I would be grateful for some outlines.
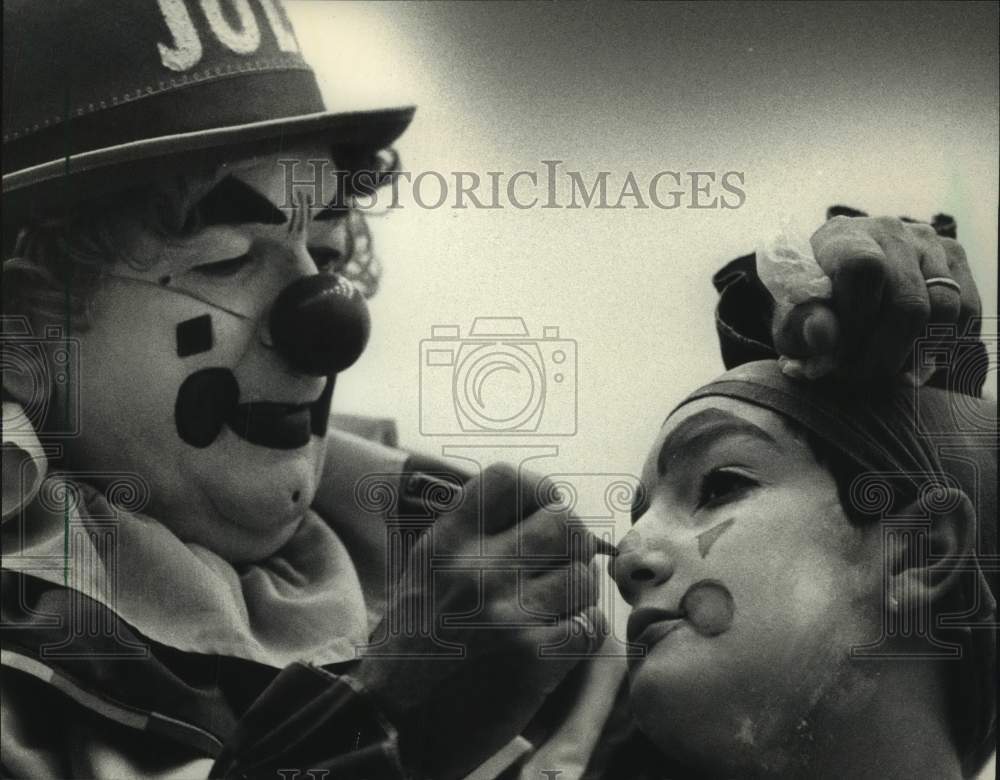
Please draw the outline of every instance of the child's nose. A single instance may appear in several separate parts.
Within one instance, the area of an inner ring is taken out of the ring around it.
[[[608,561],[609,574],[615,581],[624,599],[630,604],[638,601],[643,591],[662,585],[670,579],[674,572],[674,564],[663,539],[641,535],[637,528],[629,532],[618,546],[619,554]]]

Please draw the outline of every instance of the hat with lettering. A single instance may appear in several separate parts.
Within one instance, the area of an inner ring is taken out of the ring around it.
[[[58,203],[69,203],[92,192],[119,188],[141,170],[173,170],[180,154],[208,159],[237,150],[277,149],[303,138],[327,139],[333,148],[346,147],[372,151],[388,146],[404,131],[413,116],[413,107],[341,113],[326,109],[313,71],[302,57],[293,29],[279,0],[5,0],[3,4],[4,38],[3,69],[3,185],[5,225]]]

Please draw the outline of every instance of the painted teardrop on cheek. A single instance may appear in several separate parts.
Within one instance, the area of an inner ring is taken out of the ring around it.
[[[700,556],[704,559],[707,555],[712,547],[722,534],[726,532],[735,522],[735,518],[729,518],[697,536],[698,546]]]

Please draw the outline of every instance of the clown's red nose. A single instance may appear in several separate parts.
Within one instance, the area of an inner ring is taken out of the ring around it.
[[[343,371],[355,362],[365,349],[370,333],[370,316],[364,298],[347,279],[333,274],[321,274],[301,278],[288,285],[277,297],[271,311],[269,325],[273,345],[295,370],[308,375],[325,376]]]

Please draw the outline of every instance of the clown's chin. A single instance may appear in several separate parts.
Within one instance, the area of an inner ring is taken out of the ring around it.
[[[212,446],[193,455],[205,477],[201,486],[216,519],[201,531],[212,536],[212,550],[233,563],[257,562],[272,556],[290,539],[308,511],[316,492],[327,448],[325,437],[311,436],[307,445],[293,449],[281,449],[253,444],[227,427]]]
[[[305,518],[304,513],[270,528],[249,530],[234,518],[226,518],[231,526],[232,531],[222,542],[221,546],[213,551],[234,565],[260,563],[279,553],[296,533]]]

